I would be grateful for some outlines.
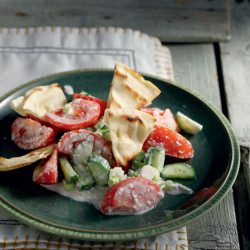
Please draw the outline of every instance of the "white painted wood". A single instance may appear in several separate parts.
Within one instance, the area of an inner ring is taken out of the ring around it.
[[[198,45],[190,44],[186,44],[184,45],[176,45],[170,46],[171,52],[173,59],[174,74],[177,81],[193,90],[204,97],[208,100],[214,105],[221,110],[221,105],[217,75],[216,63],[215,58],[213,45],[209,44]]]
[[[228,40],[230,36],[229,0],[214,1],[204,0],[187,0],[183,1],[171,0],[166,1],[162,0],[154,1],[126,0],[115,1],[111,0],[52,0],[2,0],[0,3],[0,23],[2,27],[19,27],[42,26],[56,26],[85,27],[102,26],[106,27],[110,26],[137,29],[160,38],[165,41],[177,42],[190,41],[207,41]]]
[[[233,8],[232,19],[233,23],[232,28],[233,35],[230,43],[220,43],[223,70],[229,113],[232,124],[241,143],[246,143],[250,142],[250,14],[250,2],[245,1],[243,4],[234,4]]]
[[[250,1],[241,1],[242,3],[233,2],[232,7],[232,40],[228,43],[221,43],[220,46],[221,50],[222,66],[224,78],[225,88],[229,114],[232,125],[238,137],[240,143],[243,147],[241,149],[241,166],[239,174],[235,184],[235,195],[236,207],[238,214],[239,233],[241,237],[241,243],[242,249],[246,250],[250,249],[250,225],[249,227],[250,216],[249,212],[250,208],[250,164],[249,160],[250,144],[250,14]]]
[[[213,103],[217,108],[221,108],[220,98],[217,75],[216,63],[213,45],[209,44],[204,44],[202,45],[174,45],[170,47],[172,53],[175,75],[177,81],[195,91]],[[202,249],[206,250],[211,249],[230,250],[239,249],[239,244],[238,239],[233,197],[232,193],[230,192],[219,205],[214,208],[204,216],[195,222],[188,226],[188,237],[190,245],[190,249],[196,249],[194,250]]]

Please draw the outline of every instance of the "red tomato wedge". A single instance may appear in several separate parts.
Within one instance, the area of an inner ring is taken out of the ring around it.
[[[105,194],[103,199],[100,205],[100,209],[102,213],[109,215],[128,215],[141,214],[150,210],[155,207],[162,198],[163,198],[164,194],[158,185],[151,181],[143,177],[130,177],[109,188]]]
[[[98,152],[106,159],[110,162],[114,161],[113,160],[113,157],[111,149],[105,140],[104,140],[102,136],[96,134],[91,131],[83,129],[79,129],[79,130],[70,131],[65,133],[64,134],[61,138],[58,143],[58,151],[63,154],[69,156],[73,155],[72,154],[73,149],[79,142],[86,141],[93,141],[93,151]]]
[[[155,117],[157,122],[159,125],[167,127],[174,130],[178,132],[180,130],[178,125],[171,110],[169,109],[162,110],[158,108],[142,108],[141,111],[145,112]]]
[[[217,192],[218,188],[214,186],[213,186],[206,188],[206,187],[197,192],[193,197],[183,204],[182,204],[180,208],[183,209],[185,209],[197,203],[202,202],[203,202],[211,197]]]
[[[174,157],[185,159],[189,159],[193,157],[194,153],[193,147],[192,146],[190,142],[184,137],[180,134],[173,130],[159,125],[155,125],[152,132],[150,133],[148,137],[144,143],[143,148],[144,151],[147,151],[149,147],[161,147],[165,149],[165,154]]]
[[[31,150],[43,147],[48,145],[55,141],[55,133],[53,129],[47,126],[42,125],[41,123],[32,119],[28,118],[17,118],[13,123],[11,129],[11,137],[12,139],[19,148],[27,150]]]
[[[107,104],[107,102],[99,98],[93,96],[85,95],[81,93],[74,93],[73,95],[73,99],[81,98],[87,100],[95,102],[99,104],[100,106],[100,117],[104,115],[104,112],[106,108]]]
[[[71,106],[71,110],[67,112],[66,110],[66,113],[63,109],[59,109],[53,112],[50,112],[45,115],[45,119],[51,124],[56,127],[62,130],[73,130],[83,128],[94,125],[97,121],[100,115],[100,106],[98,103],[78,98],[79,99],[74,99],[71,104],[68,104]]]
[[[51,156],[45,162],[43,161],[34,169],[33,176],[33,181],[38,184],[54,184],[58,182],[58,152],[56,146]]]

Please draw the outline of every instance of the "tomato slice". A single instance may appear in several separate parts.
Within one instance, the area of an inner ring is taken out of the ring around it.
[[[171,110],[169,109],[162,110],[158,108],[142,108],[141,111],[145,112],[155,117],[156,119],[157,124],[167,127],[174,130],[178,132],[180,130],[178,125]]]
[[[87,100],[95,102],[99,104],[100,106],[100,117],[104,115],[105,110],[107,106],[107,102],[99,98],[92,96],[87,95],[80,93],[74,93],[73,95],[73,99],[81,98]]]
[[[103,138],[103,137],[91,131],[83,129],[79,129],[79,130],[70,131],[65,133],[64,134],[61,138],[58,143],[58,151],[63,154],[67,156],[71,156],[74,148],[78,143],[85,141],[93,141],[93,150],[94,152],[98,152],[106,159],[111,163],[113,162],[113,157],[111,149],[107,143]]]
[[[51,156],[45,161],[41,161],[41,163],[34,169],[33,176],[33,181],[38,184],[54,184],[58,182],[58,152],[56,146]]]
[[[188,159],[192,158],[194,154],[194,150],[190,142],[184,137],[180,134],[173,130],[159,125],[155,125],[152,132],[150,133],[148,137],[144,143],[143,148],[144,151],[147,151],[149,147],[161,147],[165,149],[165,154],[170,156],[184,159]]]
[[[218,188],[214,186],[210,186],[212,187],[206,187],[197,192],[193,197],[183,204],[182,204],[180,208],[183,209],[185,209],[198,203],[199,204],[200,204],[207,200],[211,197],[217,192]]]
[[[68,104],[70,106],[70,110],[66,111],[62,109],[59,109],[53,112],[50,112],[45,115],[46,120],[54,126],[60,129],[65,130],[73,130],[83,128],[94,125],[97,121],[100,115],[100,106],[98,103],[79,98],[73,100],[72,103]]]
[[[27,150],[31,150],[43,147],[48,145],[55,141],[55,133],[53,129],[49,127],[43,125],[39,122],[29,118],[17,118],[13,123],[11,129],[11,137],[12,139],[19,148]]]
[[[158,185],[151,181],[143,177],[132,177],[128,178],[109,188],[105,194],[100,206],[101,212],[108,215],[113,215],[117,214],[122,215],[128,215],[141,214],[146,212],[150,210],[155,207],[162,198],[163,198],[164,194]]]

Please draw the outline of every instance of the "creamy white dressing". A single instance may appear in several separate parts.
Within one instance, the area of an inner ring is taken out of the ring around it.
[[[145,207],[144,209],[137,212],[131,211],[133,212],[129,211],[124,211],[118,210],[120,211],[113,211],[111,208],[109,211],[108,215],[120,215],[124,216],[129,215],[141,215],[148,212],[156,207]]]
[[[79,191],[76,189],[73,190],[69,192],[65,191],[64,187],[62,182],[52,185],[40,185],[47,189],[51,191],[55,192],[63,196],[71,199],[77,201],[81,202],[85,202],[89,203],[93,205],[99,210],[100,210],[100,203],[107,189],[107,187],[103,187],[99,186],[92,188],[88,190]]]
[[[84,202],[92,204],[96,209],[100,210],[100,204],[104,196],[104,195],[108,188],[106,187],[97,186],[91,189],[82,191],[78,191],[77,189],[73,189],[75,190],[69,192],[65,191],[64,187],[62,182],[52,185],[40,185],[47,189],[51,191],[55,192],[63,196],[79,202]],[[108,215],[138,215],[143,214],[153,209],[154,207],[151,203],[146,205],[145,207],[141,207],[141,206],[140,202],[135,198],[137,198],[135,194],[133,194],[133,196],[136,202],[135,201],[135,206],[139,206],[141,208],[137,211],[124,211],[118,210],[120,211],[113,211],[110,207]],[[164,196],[164,192],[162,191],[157,194],[157,195],[161,196],[162,199]]]

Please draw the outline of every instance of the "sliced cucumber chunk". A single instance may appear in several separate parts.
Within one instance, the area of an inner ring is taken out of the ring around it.
[[[145,165],[145,154],[142,150],[132,161],[132,169],[135,170],[135,171],[139,169]]]
[[[59,159],[60,165],[64,176],[64,180],[65,179],[67,183],[74,183],[74,185],[77,181],[79,176],[78,175],[73,168],[67,159],[68,158],[62,157],[60,157]]]
[[[89,189],[95,185],[95,180],[92,175],[91,172],[88,167],[79,164],[75,166],[74,167],[76,171],[79,175],[79,177],[76,183],[76,187],[80,190],[84,190]]]
[[[145,164],[150,165],[153,167],[157,168],[158,170],[162,170],[163,167],[165,162],[165,150],[162,148],[156,147],[153,147],[149,148],[145,156]]]
[[[97,132],[98,130],[101,135],[102,135],[106,133],[109,133],[110,129],[109,131],[109,127],[108,127],[104,124],[102,124],[99,128],[98,126]]]
[[[103,186],[108,184],[109,173],[110,171],[110,166],[107,160],[101,156],[97,154],[91,154],[88,160],[87,164],[97,184],[98,185]]]
[[[76,184],[76,186],[80,191],[83,190],[87,190],[91,188],[95,185],[95,181],[91,175],[87,175],[85,176],[80,176]]]
[[[139,175],[139,171],[136,171],[132,169],[129,169],[128,173],[126,174],[130,177],[138,177]]]
[[[102,119],[94,126],[96,129],[96,131],[95,132],[100,135],[103,136],[104,139],[109,142],[110,141],[111,141],[110,135],[110,131],[109,127],[104,124],[103,119]]]
[[[108,130],[107,132],[103,133],[103,137],[107,142],[111,142],[111,140],[110,131]]]
[[[186,163],[175,163],[171,164],[165,165],[161,172],[161,176],[164,178],[173,179],[191,179],[195,178],[195,172],[194,168],[190,165]]]
[[[180,128],[185,132],[193,135],[201,131],[203,127],[201,124],[195,121],[189,117],[180,112],[177,112],[176,117],[177,122]]]
[[[88,158],[91,154],[93,150],[93,146],[94,138],[91,136],[89,136],[87,140],[81,142],[74,148],[72,156],[73,161],[75,165],[82,164],[86,165],[87,163]]]
[[[68,183],[67,181],[63,180],[63,186],[66,192],[69,192],[74,190],[75,186],[75,184],[73,183]]]

